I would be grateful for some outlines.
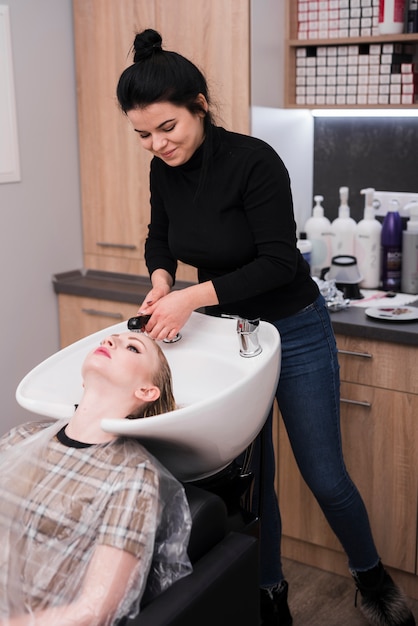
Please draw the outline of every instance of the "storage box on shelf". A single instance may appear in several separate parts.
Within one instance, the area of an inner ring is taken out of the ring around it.
[[[285,106],[294,108],[337,107],[383,108],[388,107],[418,107],[418,33],[389,35],[378,35],[376,0],[360,1],[294,2],[287,0],[287,52],[286,66],[288,70],[285,89]]]
[[[409,596],[418,598],[417,543],[418,467],[418,433],[415,422],[418,411],[418,384],[414,376],[416,348],[409,346],[337,335],[341,373],[341,423],[344,454],[348,470],[364,499],[379,552],[386,565],[397,570],[395,574]],[[283,424],[279,422],[276,431],[279,470],[277,480],[277,488],[281,505],[283,528],[283,555],[340,574],[349,575],[346,556],[327,523],[317,503],[303,481],[297,468]]]

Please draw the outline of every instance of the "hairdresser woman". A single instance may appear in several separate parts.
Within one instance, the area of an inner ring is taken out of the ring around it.
[[[161,36],[151,29],[136,35],[134,43],[134,63],[122,73],[117,88],[118,100],[142,146],[154,155],[150,171],[151,216],[145,254],[152,286],[139,310],[152,315],[145,329],[153,339],[174,338],[194,310],[203,306],[212,314],[225,313],[266,320],[274,324],[280,332],[282,343],[282,364],[277,399],[300,470],[317,499],[328,521],[347,553],[349,566],[362,596],[362,608],[370,623],[388,626],[416,624],[397,588],[381,564],[375,547],[363,501],[348,475],[342,459],[339,420],[339,379],[336,347],[327,309],[306,264],[297,249],[289,177],[283,162],[269,145],[254,138],[229,132],[213,124],[206,80],[196,66],[179,54],[163,50]],[[292,621],[287,602],[287,588],[280,562],[280,517],[274,490],[274,460],[270,422],[269,445],[265,460],[261,522],[261,616],[263,625],[289,625]],[[197,268],[199,284],[180,290],[173,290],[178,259]]]

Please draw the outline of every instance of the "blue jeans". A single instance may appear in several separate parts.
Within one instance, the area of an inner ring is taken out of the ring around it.
[[[316,498],[327,520],[346,552],[350,569],[357,571],[365,571],[375,566],[379,560],[372,535],[367,512],[359,492],[347,473],[342,453],[340,425],[340,394],[339,368],[336,345],[329,315],[323,297],[319,296],[315,302],[298,313],[274,323],[281,335],[282,355],[281,373],[276,396],[296,461],[304,479]],[[252,464],[256,476],[253,508],[260,513],[260,545],[261,587],[274,586],[283,579],[280,555],[281,519],[274,487],[275,462],[272,438],[272,412],[255,445]],[[260,448],[262,462],[260,466]]]

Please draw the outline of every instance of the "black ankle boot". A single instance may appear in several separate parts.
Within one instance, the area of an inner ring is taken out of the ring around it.
[[[360,610],[372,626],[415,626],[416,623],[413,615],[407,604],[405,596],[386,571],[380,562],[375,568],[364,572],[352,572],[357,588],[356,599],[357,601],[357,592],[361,593],[361,599]]]
[[[260,606],[261,626],[291,626],[292,622],[293,622],[288,605],[288,584],[286,581],[282,581],[279,585],[270,589],[260,589]]]

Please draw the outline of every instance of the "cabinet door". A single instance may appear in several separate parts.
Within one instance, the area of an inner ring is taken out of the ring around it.
[[[146,273],[143,261],[143,247],[148,216],[149,197],[147,175],[150,157],[138,144],[126,118],[118,108],[115,91],[119,76],[130,61],[130,49],[135,31],[142,24],[154,21],[154,2],[126,0],[122,2],[111,0],[74,0],[74,21],[81,180],[85,266],[89,268],[128,273]]]
[[[61,348],[65,347],[78,340],[93,333],[106,328],[112,325],[126,320],[135,315],[138,307],[134,304],[82,297],[64,294],[59,294],[58,299],[59,307],[60,335]]]
[[[155,0],[155,21],[166,49],[175,50],[193,61],[204,73],[213,102],[215,117],[220,125],[239,133],[249,134],[250,90],[250,0],[173,0],[168,5],[166,0]]]
[[[165,47],[182,53],[196,62],[206,75],[215,105],[219,107],[219,123],[239,132],[249,132],[249,0],[169,0],[122,0],[73,0],[78,104],[81,177],[84,242],[84,263],[87,268],[132,274],[148,275],[142,255],[149,217],[149,166],[150,156],[141,146],[127,119],[118,108],[115,92],[118,79],[124,68],[132,62],[131,47],[135,33],[149,27],[157,29],[162,35]],[[195,280],[195,273],[182,264],[176,277],[180,280]]]
[[[339,354],[340,374],[341,380],[412,393],[418,394],[418,379],[416,375],[416,347],[360,338],[336,335]]]
[[[418,413],[418,396],[344,382],[341,389],[341,416],[343,447],[347,468],[362,495],[369,513],[371,525],[378,551],[385,564],[411,573],[415,572],[416,541],[417,527],[418,449],[416,421]],[[293,457],[284,427],[281,422],[279,429],[279,494],[283,523],[283,534],[292,538],[341,551],[341,546],[333,534],[315,500],[301,478]]]

